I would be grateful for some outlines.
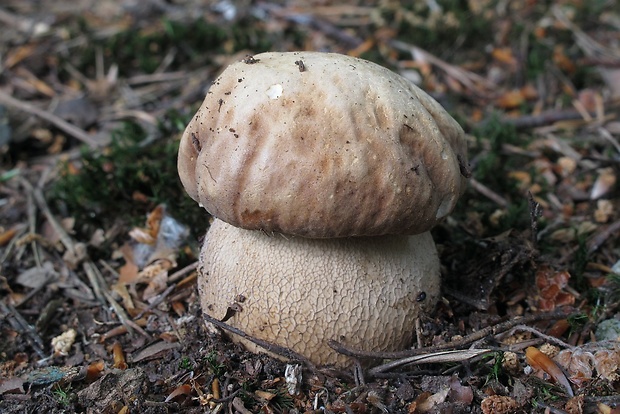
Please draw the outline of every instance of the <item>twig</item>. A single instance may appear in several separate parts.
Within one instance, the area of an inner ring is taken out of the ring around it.
[[[36,210],[33,199],[33,189],[29,188],[30,191],[27,192],[27,206],[28,222],[29,230],[30,234],[36,234]],[[40,268],[42,265],[41,260],[41,256],[38,245],[34,239],[30,244],[32,249],[35,262],[37,267]],[[22,182],[27,182],[24,178]]]
[[[306,364],[312,371],[317,371],[316,366],[304,356],[288,348],[265,341],[251,336],[243,331],[217,319],[216,319],[205,313],[202,314],[205,320],[219,328],[239,336],[263,348],[268,351],[279,355],[291,360],[298,360]]]
[[[555,337],[543,334],[543,333],[536,329],[525,325],[518,325],[513,328],[509,331],[505,332],[502,336],[509,336],[513,335],[516,331],[524,331],[532,333],[550,343],[553,343],[564,348],[569,349],[574,349],[577,348]]]
[[[560,6],[554,5],[551,10],[555,18],[563,24],[570,30],[572,31],[577,43],[587,56],[591,57],[606,58],[614,60],[618,58],[618,55],[613,50],[602,45],[589,36],[581,29],[578,26],[571,22],[565,14]]]
[[[145,337],[151,339],[151,336],[129,317],[125,311],[117,301],[110,295],[109,290],[97,266],[92,261],[87,261],[83,264],[83,268],[88,277],[97,298],[105,303],[107,301],[110,305],[118,317],[120,322],[126,327],[128,332],[132,335],[134,330],[138,332]]]
[[[391,359],[408,358],[413,356],[427,354],[442,351],[462,348],[489,335],[495,335],[510,329],[518,325],[526,324],[540,321],[549,320],[565,319],[571,316],[561,311],[555,311],[555,312],[536,314],[523,317],[517,317],[492,326],[487,327],[468,335],[458,340],[443,344],[421,348],[392,352],[384,352],[353,350],[348,348],[336,341],[332,340],[328,342],[329,346],[341,354],[353,357],[381,359]]]
[[[196,261],[179,270],[172,274],[168,277],[168,282],[173,283],[181,279],[187,274],[194,270],[198,267],[198,261]]]
[[[479,182],[474,178],[470,178],[469,181],[470,185],[478,192],[484,196],[488,198],[500,206],[504,208],[508,208],[510,204],[508,200],[499,195],[483,184]]]
[[[121,323],[126,327],[128,332],[132,334],[134,330],[138,332],[146,338],[151,339],[151,336],[141,328],[138,324],[131,320],[124,310],[109,293],[104,291],[103,294],[108,302],[112,307],[114,311],[117,315]]]
[[[37,205],[57,234],[61,242],[67,250],[75,252],[75,244],[71,238],[64,229],[52,213],[40,189],[35,189],[26,179],[22,179],[21,182],[26,189],[33,194],[34,199]]]
[[[47,358],[47,356],[43,350],[45,346],[42,339],[35,330],[21,315],[12,305],[6,304],[2,301],[0,301],[0,312],[6,317],[13,328],[19,332],[26,332],[27,336],[30,340],[33,350],[42,358]]]
[[[598,230],[587,242],[588,249],[588,253],[592,253],[596,251],[604,242],[616,232],[620,231],[620,219],[611,224]]]
[[[234,397],[232,401],[232,404],[235,410],[241,414],[252,414],[252,412],[247,409],[244,405],[243,401],[238,397]]]
[[[173,284],[168,287],[165,291],[156,296],[152,302],[136,316],[132,319],[136,320],[141,318],[146,313],[150,311],[156,307],[161,303],[162,303],[167,296],[175,289],[176,285]]]
[[[0,92],[0,103],[37,116],[51,123],[68,134],[88,145],[95,148],[101,145],[96,141],[87,133],[83,130],[55,115],[50,112],[41,109],[31,104],[24,102],[18,100],[1,91]]]
[[[514,126],[518,130],[529,129],[553,124],[560,121],[579,120],[583,120],[583,115],[575,110],[567,110],[563,111],[552,111],[544,112],[538,115],[528,115],[515,118],[502,118],[501,122],[507,124]],[[481,122],[480,126],[489,122],[488,120]]]
[[[480,85],[487,91],[492,90],[496,87],[486,79],[474,73],[448,63],[442,60],[423,49],[417,46],[397,40],[391,40],[387,43],[392,47],[399,50],[410,53],[414,59],[422,59],[436,66],[453,78],[458,81],[471,91],[476,92],[480,91]]]
[[[468,350],[462,350],[442,351],[428,354],[413,356],[396,360],[373,368],[368,371],[368,374],[373,377],[380,373],[405,365],[435,363],[449,363],[460,362],[494,352],[492,349],[470,349]]]
[[[541,214],[541,210],[540,203],[536,202],[531,191],[528,191],[528,200],[530,212],[530,220],[531,236],[532,246],[536,247],[538,239],[537,240],[538,230],[538,218]]]
[[[278,5],[270,3],[259,3],[255,8],[261,9],[265,12],[277,18],[281,18],[290,22],[312,28],[330,37],[335,39],[346,47],[352,49],[358,47],[363,41],[363,39],[345,32],[327,21],[318,18],[310,14],[304,14],[292,12]]]

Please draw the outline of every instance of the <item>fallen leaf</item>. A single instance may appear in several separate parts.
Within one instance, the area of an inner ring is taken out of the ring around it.
[[[517,61],[512,52],[512,48],[504,47],[502,48],[494,48],[491,54],[494,59],[500,62],[512,66],[517,66]]]
[[[608,167],[599,170],[599,174],[592,187],[590,195],[590,200],[595,200],[600,198],[608,194],[612,190],[615,185],[616,181],[616,175],[612,167]]]
[[[173,400],[177,397],[190,394],[192,390],[192,387],[188,384],[184,384],[179,386],[174,390],[166,397],[165,402],[169,402]]]
[[[450,379],[449,383],[450,391],[448,397],[450,401],[455,402],[459,402],[464,404],[468,406],[472,403],[473,399],[473,392],[471,386],[465,386],[461,385],[458,375],[453,375]]]
[[[427,392],[421,394],[416,400],[416,412],[422,414],[428,413],[432,410],[439,404],[443,403],[446,399],[450,390],[449,388],[443,388],[435,394],[431,394]]]
[[[7,230],[0,229],[0,247],[2,247],[8,244],[23,227],[23,225],[16,225],[11,228]]]
[[[541,370],[547,373],[554,380],[565,388],[569,396],[574,396],[570,383],[558,365],[546,355],[534,347],[528,347],[526,350],[526,359],[528,363],[532,368]]]
[[[23,286],[35,289],[37,289],[57,278],[58,274],[55,270],[52,263],[46,260],[41,267],[34,267],[27,270],[18,275],[16,282]]]
[[[24,392],[23,386],[24,380],[18,377],[13,377],[9,378],[0,378],[0,395],[7,393],[18,393],[23,394]]]
[[[555,45],[552,58],[554,63],[562,70],[570,74],[575,73],[576,67],[572,59],[569,58],[565,53],[563,45]]]
[[[135,363],[148,359],[152,359],[161,357],[161,353],[168,350],[175,349],[182,346],[178,343],[170,343],[161,341],[153,344],[137,352],[133,356],[132,361]]]
[[[277,394],[271,392],[260,390],[256,390],[255,393],[256,396],[262,399],[269,401],[271,401]]]
[[[505,93],[498,98],[496,102],[497,106],[504,109],[513,109],[519,107],[525,100],[525,98],[520,90],[513,90]]]

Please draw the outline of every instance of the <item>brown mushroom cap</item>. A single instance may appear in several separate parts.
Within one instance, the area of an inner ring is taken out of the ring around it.
[[[466,161],[466,147],[462,129],[438,103],[410,82],[385,68],[364,60],[337,54],[310,52],[264,53],[231,65],[214,81],[201,107],[185,131],[180,146],[178,164],[179,175],[189,195],[216,217],[237,227],[277,232],[315,238],[392,234],[415,234],[427,231],[452,211],[467,182],[460,169]]]
[[[305,356],[317,365],[332,364],[344,366],[351,362],[348,358],[335,352],[326,342],[336,340],[351,348],[369,351],[393,351],[405,349],[412,344],[415,317],[432,308],[438,299],[440,285],[439,262],[435,245],[429,232],[411,236],[398,235],[329,239],[312,239],[269,234],[237,228],[215,219],[206,236],[200,257],[199,290],[203,311],[220,320],[232,316],[226,322],[255,338],[289,348]],[[252,351],[262,350],[248,341],[241,341]]]

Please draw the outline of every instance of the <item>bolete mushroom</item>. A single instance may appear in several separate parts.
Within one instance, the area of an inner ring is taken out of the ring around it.
[[[203,103],[181,138],[178,162],[179,175],[188,194],[215,217],[201,250],[199,286],[203,311],[259,339],[290,348],[318,364],[347,364],[347,359],[326,345],[332,338],[354,349],[392,352],[409,346],[413,339],[413,323],[417,315],[434,307],[440,291],[439,259],[429,230],[451,212],[466,185],[466,145],[461,127],[435,100],[405,79],[383,67],[361,59],[332,53],[293,52],[260,54],[230,65],[212,84]]]

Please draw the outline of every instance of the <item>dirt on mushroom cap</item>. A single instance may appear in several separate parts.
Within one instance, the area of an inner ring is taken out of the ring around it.
[[[424,92],[400,76],[371,62],[338,54],[307,52],[261,54],[229,66],[213,83],[200,109],[184,133],[179,152],[179,174],[187,192],[213,215],[237,227],[278,232],[316,238],[390,234],[414,234],[427,231],[452,210],[465,187],[466,179],[461,173],[462,164],[466,162],[466,150],[462,129],[441,106]]]

